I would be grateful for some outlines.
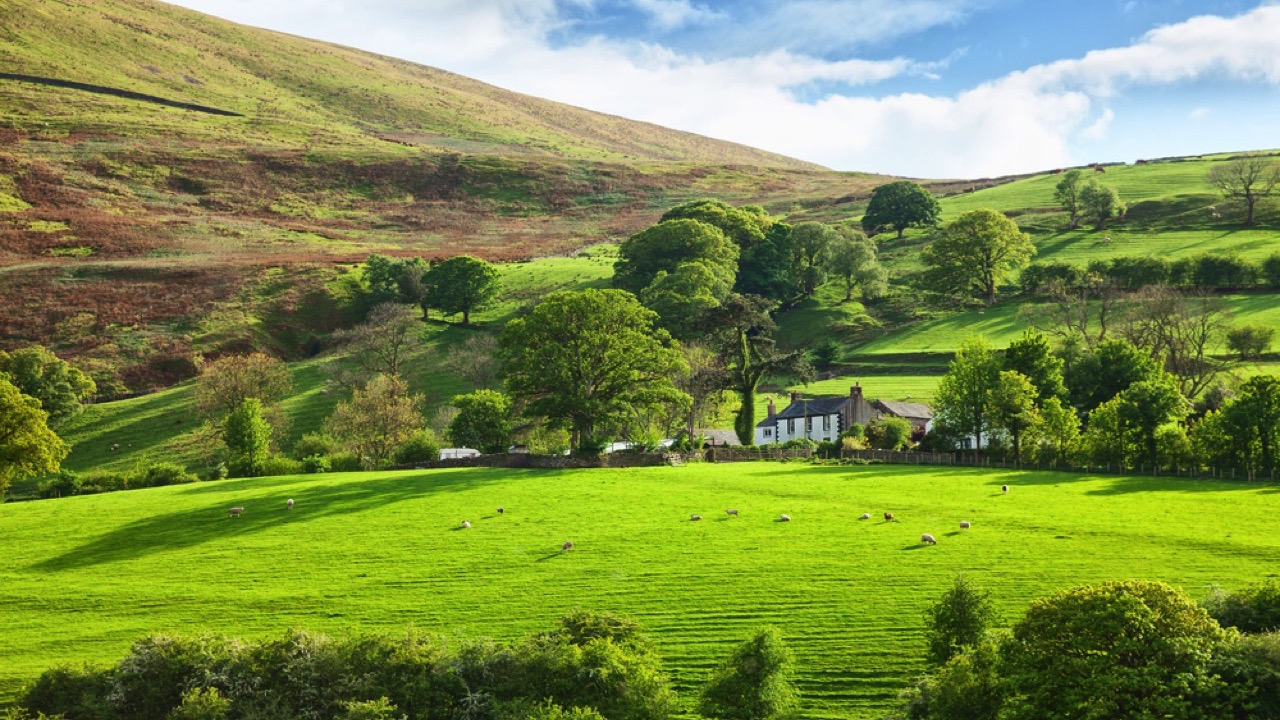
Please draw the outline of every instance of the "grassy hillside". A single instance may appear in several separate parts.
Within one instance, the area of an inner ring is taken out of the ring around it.
[[[465,470],[251,479],[0,506],[1,582],[0,694],[10,699],[24,681],[56,663],[111,662],[145,632],[212,632],[263,638],[297,626],[340,634],[346,629],[399,631],[411,624],[420,630],[510,638],[545,626],[573,606],[633,615],[653,634],[687,704],[714,664],[757,625],[776,624],[798,656],[806,717],[876,718],[922,665],[921,612],[961,571],[992,593],[1006,621],[1016,618],[1036,596],[1085,582],[1136,577],[1170,581],[1198,598],[1214,583],[1232,587],[1273,575],[1280,560],[1280,540],[1268,527],[1280,500],[1274,488],[1216,482],[940,469],[747,464],[621,471],[525,471]],[[936,548],[918,544],[922,531],[940,538]],[[245,506],[243,518],[227,519],[229,506]],[[725,518],[726,507],[740,508],[741,518]],[[790,524],[774,522],[783,511],[795,518]],[[576,547],[563,555],[558,548],[570,538]],[[973,522],[972,531],[957,530],[961,518]],[[890,509],[898,522],[877,519]],[[708,519],[689,523],[692,511]],[[877,520],[858,521],[865,510]]]

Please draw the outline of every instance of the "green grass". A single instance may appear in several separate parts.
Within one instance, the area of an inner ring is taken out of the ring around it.
[[[295,626],[336,633],[405,629],[510,638],[547,627],[574,606],[634,616],[653,634],[687,706],[711,667],[753,629],[765,623],[779,626],[800,662],[799,683],[808,717],[877,717],[922,666],[922,611],[962,571],[991,593],[1007,621],[1017,617],[1032,598],[1085,582],[1136,577],[1170,581],[1198,598],[1215,582],[1231,588],[1275,574],[1280,566],[1280,536],[1271,530],[1280,497],[1275,487],[1204,481],[907,467],[827,467],[773,463],[614,471],[459,470],[249,479],[0,506],[0,621],[0,696],[11,699],[22,683],[53,664],[117,661],[133,641],[149,632],[211,632],[262,638]],[[894,511],[900,522],[857,521],[860,512]],[[937,547],[919,546],[922,531],[939,537]],[[229,506],[245,506],[243,518],[227,519]],[[740,508],[741,518],[724,518],[725,507]],[[960,534],[958,520],[971,520],[974,529]],[[790,524],[773,521],[783,511],[795,518]],[[558,552],[567,538],[576,542],[570,553]],[[706,522],[688,522],[690,512],[703,513]]]

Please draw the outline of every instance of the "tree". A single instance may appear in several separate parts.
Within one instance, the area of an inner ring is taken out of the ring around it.
[[[875,246],[862,232],[841,225],[837,229],[837,236],[833,238],[827,249],[826,270],[844,281],[846,290],[845,302],[850,302],[855,285],[861,288],[864,299],[873,299],[883,294],[887,279],[887,274],[883,268],[876,260]]]
[[[831,227],[822,223],[806,222],[794,226],[792,230],[792,242],[799,259],[797,264],[800,275],[800,285],[804,294],[809,297],[824,280],[824,267],[828,248],[839,239],[838,233]]]
[[[1194,398],[1211,385],[1223,365],[1211,355],[1221,343],[1228,323],[1225,302],[1206,293],[1186,294],[1165,286],[1152,286],[1135,293],[1125,303],[1126,314],[1119,333],[1136,346],[1145,350],[1169,372],[1176,376],[1183,394],[1189,398]]]
[[[952,587],[935,603],[925,610],[926,636],[928,648],[928,659],[935,664],[942,665],[961,652],[964,648],[977,645],[982,639],[993,622],[997,620],[997,615],[989,593],[977,587],[964,574],[958,574],[954,579]]]
[[[48,414],[48,423],[54,427],[80,411],[82,402],[92,397],[96,390],[95,382],[68,362],[62,360],[45,348],[38,346],[32,346],[8,352],[0,351],[0,372],[8,375],[10,380],[22,393],[38,400],[42,409]]]
[[[935,393],[935,411],[944,424],[975,439],[975,450],[983,447],[982,438],[990,425],[989,408],[989,393],[997,384],[1000,371],[1000,361],[985,338],[981,336],[972,336],[963,341]]]
[[[1242,383],[1238,397],[1222,410],[1223,418],[1230,433],[1241,441],[1257,444],[1259,461],[1254,467],[1266,474],[1273,474],[1277,468],[1277,451],[1280,447],[1280,377],[1259,374]]]
[[[1109,219],[1123,216],[1126,211],[1126,206],[1121,201],[1117,192],[1114,188],[1102,185],[1095,180],[1090,180],[1079,189],[1079,201],[1081,214],[1093,220],[1095,230],[1104,230]]]
[[[0,372],[0,499],[4,496],[13,479],[23,475],[42,472],[53,473],[58,471],[62,460],[69,453],[69,448],[48,426],[48,413],[41,409],[39,400],[23,393],[11,382],[5,373]]]
[[[425,292],[424,307],[436,308],[446,315],[463,313],[463,325],[470,325],[470,315],[473,310],[483,308],[496,297],[501,287],[497,268],[484,260],[465,255],[458,255],[439,262],[430,268],[423,277]]]
[[[794,669],[794,657],[776,628],[765,627],[733,651],[727,661],[716,671],[702,693],[698,711],[705,717],[727,720],[781,720],[794,716],[799,706],[799,698],[793,681]]]
[[[1122,429],[1132,437],[1134,446],[1141,449],[1142,455],[1137,459],[1150,464],[1158,464],[1157,431],[1165,425],[1183,420],[1189,412],[1189,404],[1181,393],[1174,379],[1166,374],[1152,379],[1136,381],[1117,396],[1118,402],[1116,411]]]
[[[943,227],[939,238],[925,248],[922,257],[938,287],[959,294],[980,293],[989,305],[994,303],[997,285],[1004,280],[1012,269],[1025,266],[1036,250],[1029,235],[1020,231],[1016,223],[995,210],[982,209],[967,212]]]
[[[524,317],[510,321],[500,337],[501,372],[510,395],[525,403],[524,415],[566,422],[572,427],[573,449],[637,407],[649,406],[683,398],[670,379],[683,362],[667,331],[653,328],[656,315],[623,290],[584,290],[552,293]]]
[[[292,387],[292,376],[285,362],[264,353],[257,352],[250,354],[223,357],[204,366],[195,383],[195,398],[196,410],[199,415],[220,424],[225,417],[239,408],[247,398],[257,398],[267,409],[288,395]]]
[[[366,294],[367,307],[373,307],[385,303],[399,302],[401,298],[401,279],[405,270],[403,261],[374,253],[367,256],[361,277]]]
[[[725,395],[724,388],[728,385],[727,371],[721,358],[707,347],[699,344],[687,344],[680,348],[686,363],[677,373],[674,385],[691,399],[686,418],[685,429],[692,442],[699,428],[707,426],[706,421],[716,415],[723,404]]]
[[[659,271],[651,283],[639,293],[642,304],[659,314],[659,324],[677,338],[690,339],[697,335],[701,316],[708,310],[719,305],[720,300],[728,294],[733,282],[716,273],[714,268],[703,262],[687,262],[677,266],[673,272]]]
[[[1032,460],[1044,464],[1065,463],[1074,462],[1079,447],[1080,429],[1080,419],[1076,412],[1057,397],[1043,398],[1038,409],[1039,423],[1035,429],[1034,442],[1028,442],[1032,447]]]
[[[992,427],[1001,429],[1007,432],[1013,441],[1015,462],[1022,462],[1022,439],[1027,432],[1039,424],[1040,420],[1036,405],[1038,395],[1036,388],[1026,376],[1016,371],[1005,370],[1000,372],[995,385],[991,387],[988,394],[989,410]]]
[[[716,226],[695,219],[675,219],[661,222],[629,237],[619,246],[619,258],[615,265],[614,286],[638,295],[653,283],[660,272],[674,273],[679,266],[690,263],[699,263],[718,280],[717,288],[731,289],[736,277],[739,248]]]
[[[1081,412],[1087,413],[1126,389],[1135,382],[1155,378],[1160,372],[1159,364],[1149,355],[1126,340],[1114,339],[1098,343],[1092,352],[1084,356],[1068,370],[1066,383],[1070,390],[1072,402]]]
[[[1054,198],[1069,214],[1070,220],[1069,229],[1077,229],[1079,225],[1079,217],[1081,210],[1080,192],[1084,183],[1083,178],[1083,172],[1079,169],[1073,169],[1065,172],[1063,176],[1055,187]]]
[[[756,295],[779,301],[791,298],[798,294],[800,287],[798,283],[801,273],[798,264],[800,255],[796,252],[792,235],[792,226],[785,223],[777,222],[767,228],[764,240],[741,251],[738,269],[738,276],[733,291],[745,295]]]
[[[1259,200],[1272,194],[1276,186],[1280,181],[1280,163],[1255,154],[1250,154],[1241,157],[1216,164],[1208,173],[1206,177],[1207,182],[1217,188],[1225,198],[1244,201],[1247,212],[1245,226],[1253,226],[1255,222],[1255,208]]]
[[[452,405],[459,410],[448,426],[449,439],[455,446],[474,448],[483,453],[489,454],[506,452],[511,443],[512,429],[512,399],[501,392],[481,389],[469,394],[453,396]]]
[[[873,190],[867,210],[862,219],[862,226],[868,235],[874,235],[885,228],[896,229],[898,239],[902,239],[904,230],[909,227],[930,227],[937,224],[941,215],[940,205],[931,193],[916,183],[904,180],[880,186]]]
[[[903,418],[895,417],[885,417],[871,420],[865,427],[865,435],[871,447],[879,449],[896,450],[904,450],[910,447],[913,428],[910,422]]]
[[[376,375],[364,388],[355,390],[350,400],[339,404],[323,425],[325,434],[335,439],[346,449],[354,454],[366,469],[383,468],[398,449],[423,423],[419,412],[420,398],[410,394],[404,381],[396,376]]]
[[[777,327],[768,313],[772,302],[763,297],[732,294],[718,307],[709,312],[705,318],[706,326],[720,355],[725,359],[729,389],[738,395],[740,404],[735,420],[735,431],[742,445],[754,445],[755,405],[756,390],[763,377],[789,374],[807,376],[810,371],[801,351],[779,352],[771,335]]]
[[[235,476],[254,477],[261,474],[264,463],[269,456],[272,430],[270,423],[264,418],[262,402],[258,398],[250,397],[244,399],[239,407],[227,416],[223,422],[223,440],[228,451],[228,467]]]
[[[1232,328],[1226,332],[1226,342],[1228,349],[1238,353],[1242,362],[1249,359],[1258,359],[1268,351],[1275,335],[1275,331],[1273,327],[1258,325],[1249,325]]]
[[[445,351],[444,364],[451,372],[464,378],[478,389],[493,389],[499,384],[497,359],[498,343],[497,336],[489,333],[473,334],[459,345],[451,347]]]
[[[679,219],[696,220],[716,227],[742,251],[749,249],[763,243],[774,222],[760,206],[746,206],[735,208],[722,201],[713,199],[700,199],[674,207],[660,218],[660,223]]]
[[[1077,588],[1033,601],[1024,618],[1013,626],[1011,640],[1003,645],[998,669],[1010,693],[1000,717],[1012,720],[1065,720],[1069,718],[1104,718],[1126,720],[1167,717],[1186,718],[1222,718],[1211,704],[1216,685],[1206,666],[1226,635],[1207,613],[1182,593],[1160,582],[1122,581]]]
[[[335,343],[346,351],[350,366],[337,365],[338,381],[349,387],[363,384],[377,374],[400,375],[405,361],[422,346],[421,325],[409,307],[395,303],[386,303],[372,308],[365,322],[334,334]]]
[[[1066,402],[1068,395],[1062,374],[1063,360],[1054,355],[1048,337],[1034,328],[1030,328],[1018,339],[1010,343],[1003,356],[1003,369],[1018,372],[1027,378],[1036,389],[1037,404],[1054,397]]]

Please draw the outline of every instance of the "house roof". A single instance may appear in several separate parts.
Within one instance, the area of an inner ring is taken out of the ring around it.
[[[720,429],[698,429],[696,432],[703,437],[708,444],[716,446],[740,446],[741,444],[734,430]]]
[[[873,405],[896,417],[909,418],[930,419],[934,416],[931,409],[927,404],[881,400],[876,400]]]
[[[756,427],[770,427],[775,421],[795,418],[816,417],[840,413],[844,407],[851,399],[847,396],[813,398],[793,402],[777,414],[758,423]]]

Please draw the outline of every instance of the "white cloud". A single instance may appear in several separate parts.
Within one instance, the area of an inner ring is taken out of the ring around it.
[[[1200,120],[1208,117],[1212,113],[1209,107],[1196,107],[1189,113],[1189,117],[1194,120]]]
[[[1012,73],[947,97],[919,94],[830,96],[815,102],[802,102],[792,90],[811,82],[865,86],[903,75],[926,76],[946,66],[949,59],[931,66],[911,59],[826,61],[795,48],[795,37],[806,37],[814,53],[965,19],[982,1],[906,0],[808,0],[780,4],[773,14],[758,14],[724,34],[750,38],[752,49],[710,59],[660,46],[593,36],[557,47],[547,40],[566,23],[556,0],[435,0],[427,10],[416,0],[386,0],[379,2],[280,0],[182,0],[183,4],[236,19],[423,62],[521,92],[760,147],[842,169],[878,171],[926,177],[996,175],[1075,164],[1071,148],[1112,138],[1124,119],[1124,94],[1132,88],[1214,80],[1280,85],[1280,6],[1269,4],[1233,18],[1203,16],[1153,30],[1127,46],[1102,50]],[[707,11],[693,0],[630,0],[660,23],[697,23]],[[569,0],[587,9],[594,0]]]
[[[688,0],[632,0],[633,5],[650,16],[655,26],[661,30],[668,31],[691,25],[701,24],[716,20],[724,19],[724,14],[702,6],[695,5]]]

